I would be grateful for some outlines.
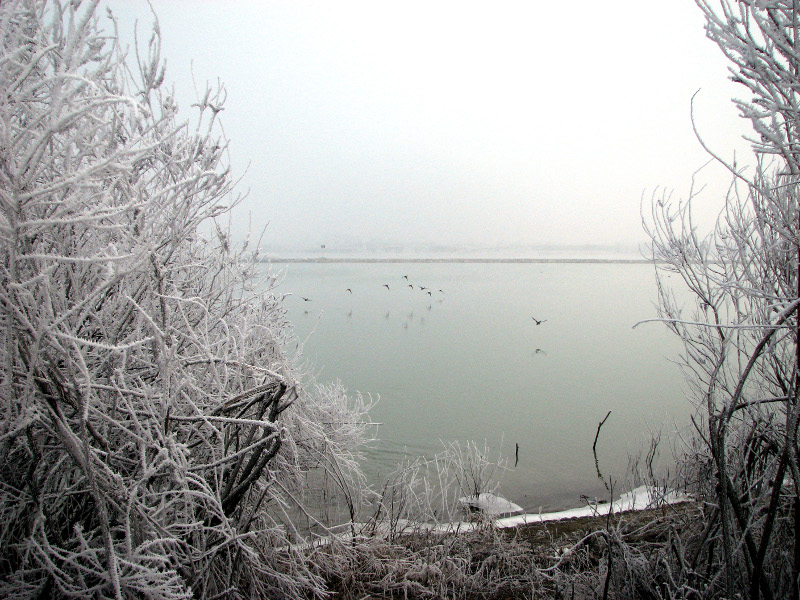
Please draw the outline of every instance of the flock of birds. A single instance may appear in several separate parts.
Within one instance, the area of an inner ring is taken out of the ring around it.
[[[407,274],[401,277],[402,282],[396,285],[423,292],[423,295],[427,295],[431,301],[436,297],[437,303],[442,303],[446,294],[440,287],[436,289],[411,282]],[[543,325],[548,319],[538,319],[534,316],[530,316],[536,327]],[[408,327],[408,323],[412,321],[414,317],[413,309],[407,316],[407,320],[403,324],[404,329]],[[539,355],[548,355],[542,348],[536,348],[533,353],[534,356]],[[387,289],[390,292],[395,284],[385,283],[380,286]],[[348,287],[343,290],[348,294],[353,295],[353,289]],[[312,302],[312,298],[301,296],[303,302]],[[345,314],[348,318],[352,316],[352,307]],[[389,319],[390,315],[390,310],[384,314],[385,319]],[[432,303],[428,303],[427,311],[432,310]],[[420,317],[419,321],[421,325],[425,321],[424,317]],[[310,311],[305,309],[304,314],[308,315]]]
[[[408,275],[403,275],[401,278],[405,280],[405,285],[413,290],[415,288],[426,293],[430,297],[432,297],[434,293],[445,295],[445,292],[441,289],[434,290],[423,285],[409,283]],[[312,299],[301,295],[301,299],[305,302],[311,302]],[[390,291],[391,289],[390,285],[387,283],[381,286]],[[353,292],[351,288],[346,288],[344,291],[352,295]],[[439,300],[440,303],[443,300]]]
[[[431,287],[410,282],[408,274],[401,277],[401,283],[395,284],[385,283],[380,286],[388,291],[394,289],[407,287],[411,290],[421,291],[423,296],[427,295],[428,304],[427,311],[432,310],[434,300],[439,303],[443,303],[446,293],[440,288],[435,289]],[[413,310],[407,316],[407,320],[403,325],[406,329],[409,323],[415,318]],[[301,296],[302,302],[312,302],[312,298]],[[350,295],[354,294],[352,288],[345,288],[344,292]],[[351,307],[345,314],[348,317],[352,317],[353,311]],[[387,311],[384,317],[388,320],[391,315],[391,311]],[[422,325],[425,321],[424,317],[420,317],[419,321]],[[305,309],[304,314],[307,315],[311,312]]]

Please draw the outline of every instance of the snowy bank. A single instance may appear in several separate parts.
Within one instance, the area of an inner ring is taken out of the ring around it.
[[[621,495],[619,499],[610,503],[599,503],[557,512],[533,514],[524,514],[495,519],[494,524],[499,528],[507,528],[530,524],[582,517],[604,516],[608,514],[634,510],[643,510],[667,504],[674,504],[690,500],[689,496],[672,491],[646,486],[641,486]],[[479,527],[481,523],[461,521],[435,525],[425,524],[409,524],[408,531],[418,530],[441,533],[469,531]]]
[[[594,504],[572,509],[556,512],[536,514],[525,514],[498,519],[495,524],[501,528],[514,527],[527,524],[583,517],[601,516],[613,513],[635,510],[643,510],[667,504],[675,504],[691,500],[688,495],[647,486],[641,486],[629,492],[622,494],[619,499],[611,503]]]
[[[549,522],[582,517],[593,517],[629,511],[639,511],[666,505],[676,504],[692,500],[690,496],[676,492],[648,486],[641,486],[621,495],[618,500],[608,503],[599,503],[556,512],[532,514],[523,514],[491,520],[497,528],[510,528],[536,523]],[[470,532],[486,525],[486,521],[457,521],[437,524],[417,522],[401,519],[392,526],[385,522],[356,525],[356,529],[362,532],[355,537],[386,537],[390,533],[401,534],[424,533],[445,534]],[[349,532],[319,537],[314,540],[290,545],[292,549],[301,550],[319,546],[333,541],[346,542],[353,540],[353,534]],[[509,502],[502,498],[496,497],[500,501]],[[460,500],[470,500],[471,496]]]

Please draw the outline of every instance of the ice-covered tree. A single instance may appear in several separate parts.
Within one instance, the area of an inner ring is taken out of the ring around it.
[[[742,116],[751,122],[755,134],[750,140],[755,153],[755,166],[747,170],[728,162],[734,180],[713,234],[703,237],[691,219],[693,197],[677,205],[657,197],[649,220],[655,260],[662,261],[661,270],[678,274],[694,298],[693,306],[683,306],[672,293],[673,285],[662,279],[660,305],[663,317],[684,343],[682,359],[702,419],[696,420],[701,444],[690,462],[697,491],[707,500],[706,527],[699,532],[677,568],[680,575],[673,580],[684,592],[701,590],[704,597],[797,598],[800,573],[800,530],[796,526],[800,503],[800,452],[797,427],[800,422],[800,290],[800,213],[798,209],[800,179],[800,8],[794,0],[721,0],[718,4],[697,0],[706,20],[707,34],[731,61],[731,78],[742,86],[743,97],[734,101]]]
[[[0,6],[0,414],[0,595],[5,598],[54,597],[271,597],[319,591],[319,584],[297,555],[281,549],[292,511],[302,509],[302,478],[314,466],[326,467],[340,486],[357,495],[361,487],[353,456],[363,432],[363,402],[334,387],[301,384],[294,358],[285,350],[292,336],[282,307],[272,293],[275,277],[253,284],[256,264],[231,245],[219,221],[236,201],[218,123],[225,90],[207,90],[193,107],[192,126],[179,120],[176,102],[165,87],[157,24],[148,42],[126,54],[120,46],[113,17],[98,14],[97,1],[5,0]]]

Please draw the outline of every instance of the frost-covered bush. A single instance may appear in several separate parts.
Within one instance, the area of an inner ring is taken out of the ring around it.
[[[339,487],[356,496],[362,487],[352,454],[361,439],[364,404],[336,387],[305,389],[286,349],[291,334],[282,307],[270,292],[276,281],[270,276],[256,290],[252,279],[255,263],[244,260],[244,250],[234,250],[217,221],[236,200],[225,161],[225,140],[215,132],[225,91],[208,92],[194,105],[193,128],[179,121],[175,101],[164,89],[157,25],[147,46],[126,59],[118,44],[115,21],[96,14],[97,2],[3,0],[0,13],[0,437],[0,597],[268,597],[320,591],[319,584],[298,556],[284,550],[287,515],[297,510],[305,471],[319,465],[336,473]]]
[[[707,34],[730,61],[731,79],[742,86],[737,108],[753,127],[752,147],[756,156],[755,169],[746,171],[734,164],[727,165],[735,178],[714,231],[707,238],[699,235],[690,211],[693,199],[676,205],[661,197],[653,203],[650,233],[660,270],[679,276],[694,302],[678,302],[667,284],[661,285],[660,314],[684,345],[681,360],[697,408],[696,423],[699,442],[688,450],[685,463],[689,485],[705,502],[704,523],[694,538],[687,536],[682,542],[690,551],[674,553],[678,560],[669,577],[675,597],[706,597],[797,598],[800,594],[800,530],[795,523],[800,506],[800,266],[800,53],[800,16],[796,2],[785,0],[722,0],[718,3],[696,0],[705,17]]]

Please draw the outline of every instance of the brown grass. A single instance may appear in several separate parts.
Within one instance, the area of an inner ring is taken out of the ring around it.
[[[319,575],[336,598],[351,600],[367,598],[457,598],[467,600],[490,600],[580,598],[602,598],[608,540],[629,545],[646,555],[666,546],[670,533],[692,526],[701,511],[696,503],[685,503],[656,509],[624,512],[607,516],[584,517],[499,529],[489,525],[474,532],[451,535],[416,534],[400,536],[392,542],[374,537],[316,549],[312,560],[319,568]],[[624,597],[618,594],[609,597]]]

